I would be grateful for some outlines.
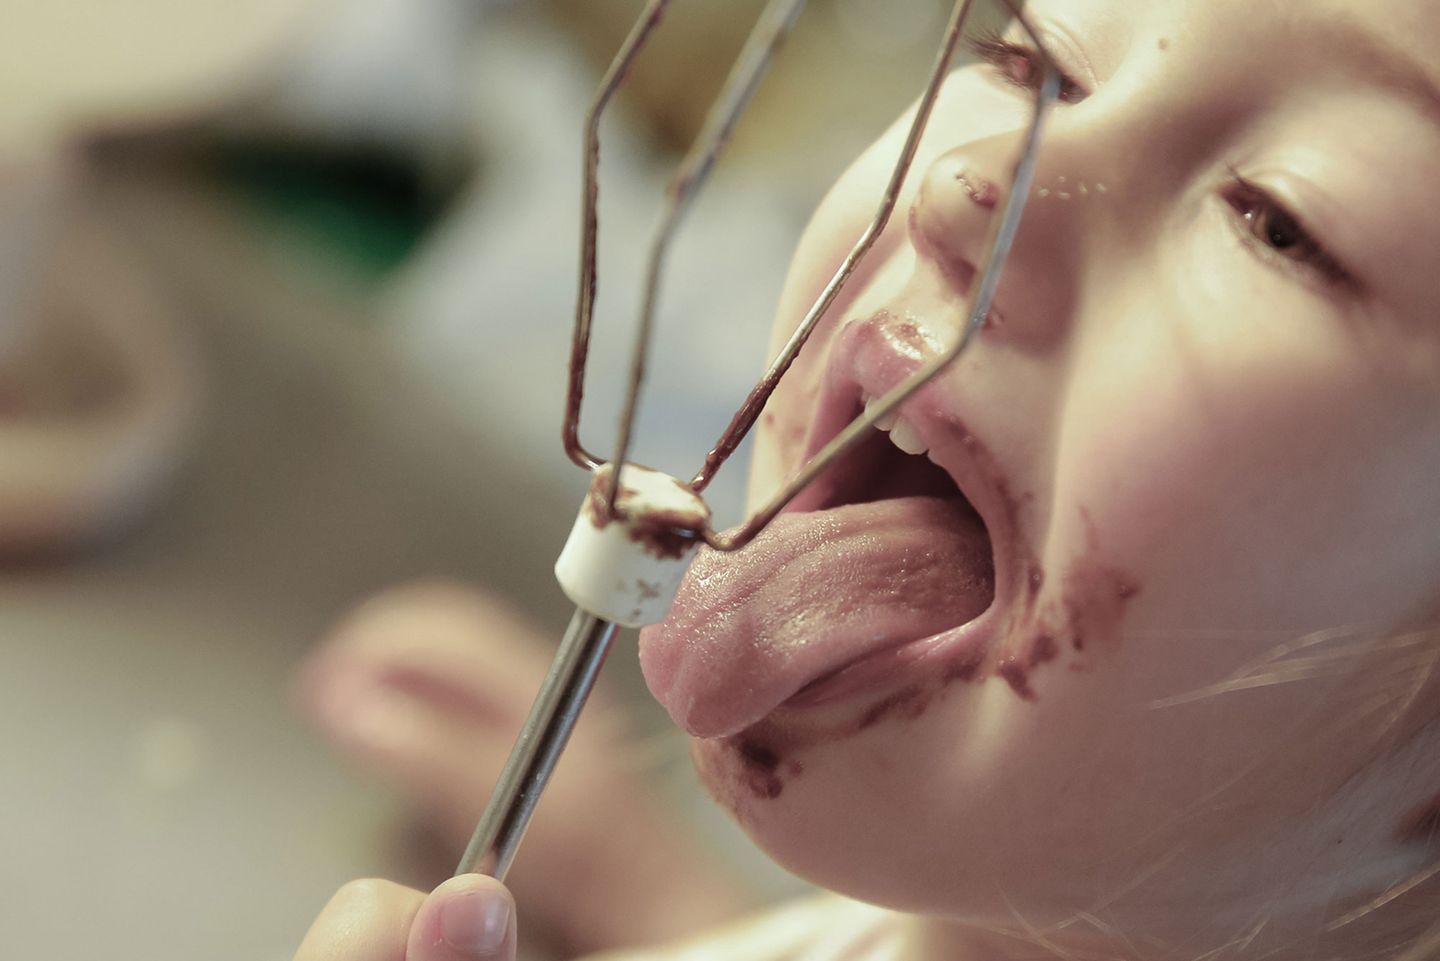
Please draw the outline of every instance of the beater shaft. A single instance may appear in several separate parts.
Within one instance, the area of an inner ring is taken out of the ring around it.
[[[468,846],[456,870],[457,874],[481,873],[504,880],[541,795],[572,732],[617,632],[617,625],[577,608],[549,671]]]
[[[709,174],[760,79],[804,5],[804,0],[770,0],[696,141],[671,180],[647,261],[643,302],[611,469],[581,444],[578,431],[596,291],[597,205],[600,119],[644,45],[655,32],[671,0],[650,0],[606,75],[586,118],[580,277],[564,428],[564,446],[571,459],[595,477],[556,573],[578,608],[457,871],[505,878],[541,794],[571,734],[619,627],[656,623],[668,608],[681,577],[702,542],[719,551],[736,550],[750,542],[804,486],[868,435],[874,423],[959,359],[988,313],[1034,177],[1040,131],[1047,112],[1059,97],[1061,74],[1023,13],[1024,0],[1000,0],[1027,35],[1043,68],[1029,125],[1012,171],[1011,190],[993,223],[958,341],[880,399],[817,454],[781,490],[731,535],[717,534],[700,494],[755,424],[768,398],[890,220],[976,0],[956,0],[933,70],[876,215],[688,484],[629,463],[632,433],[656,310],[663,264],[682,215]]]

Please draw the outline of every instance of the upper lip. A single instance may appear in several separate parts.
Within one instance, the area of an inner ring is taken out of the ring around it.
[[[994,555],[996,603],[1009,596],[1023,573],[1010,570],[1015,554],[1010,548],[1017,529],[1012,487],[984,441],[975,434],[939,379],[926,384],[899,407],[899,415],[913,427],[929,450],[929,458],[947,474],[981,518],[989,534]],[[865,399],[881,397],[915,373],[929,357],[926,350],[898,342],[895,332],[896,318],[883,311],[873,317],[849,321],[838,333],[826,367],[818,401],[806,438],[803,463],[809,461],[855,417]],[[806,490],[792,502],[791,510],[814,509]],[[914,321],[902,322],[909,328],[916,326]]]

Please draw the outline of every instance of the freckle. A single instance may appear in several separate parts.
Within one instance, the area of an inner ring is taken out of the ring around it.
[[[1158,42],[1158,48],[1162,51],[1168,51],[1170,44],[1169,38],[1160,38]]]

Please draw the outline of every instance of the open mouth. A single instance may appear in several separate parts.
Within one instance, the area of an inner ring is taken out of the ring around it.
[[[893,414],[879,424],[873,434],[825,471],[789,506],[789,510],[814,511],[891,499],[918,497],[936,498],[952,504],[983,527],[983,520],[953,478],[933,460],[929,449],[917,430],[908,422]],[[858,404],[846,422],[852,421],[861,415],[863,408]]]
[[[1004,486],[982,445],[945,408],[944,398],[921,391],[900,408],[900,413],[816,478],[750,545],[733,555],[703,550],[689,572],[667,622],[642,634],[641,661],[649,687],[678,724],[699,737],[725,737],[750,727],[781,707],[788,711],[852,702],[861,708],[897,689],[940,679],[977,677],[997,625],[997,548],[1007,537]],[[810,456],[862,412],[867,399],[898,383],[919,360],[885,347],[878,322],[857,324],[842,344],[810,419],[802,456]]]
[[[925,544],[910,561],[915,603],[931,602],[937,612],[945,612],[945,626],[936,632],[933,621],[921,635],[894,634],[886,643],[810,681],[786,703],[795,706],[809,706],[838,698],[868,684],[895,662],[903,648],[974,620],[990,609],[995,600],[995,564],[993,542],[983,518],[950,474],[933,460],[921,433],[908,421],[894,414],[877,423],[877,430],[819,476],[788,510],[796,512],[831,512],[865,505],[893,520],[927,525]],[[886,597],[906,597],[913,587],[899,578],[885,593]],[[849,419],[859,417],[864,407],[856,404]]]

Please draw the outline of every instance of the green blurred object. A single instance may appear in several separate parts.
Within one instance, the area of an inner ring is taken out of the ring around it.
[[[204,164],[208,172],[241,197],[267,230],[274,231],[282,242],[295,244],[320,254],[358,282],[367,286],[382,281],[390,272],[404,263],[442,212],[455,191],[454,178],[446,178],[443,186],[424,174],[418,165],[375,151],[302,145],[238,144],[221,144],[208,151]]]

